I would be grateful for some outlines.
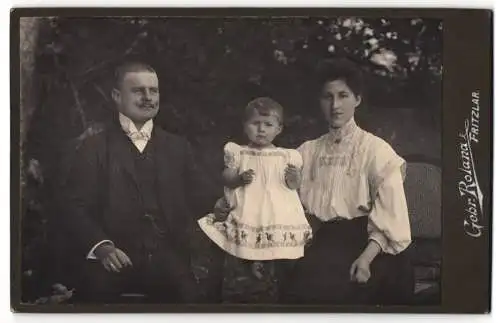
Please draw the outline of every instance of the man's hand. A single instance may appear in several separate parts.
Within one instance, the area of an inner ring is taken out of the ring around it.
[[[252,169],[250,169],[246,171],[239,175],[240,177],[241,182],[243,185],[247,185],[251,183],[253,180],[255,175],[255,171]]]
[[[224,197],[223,197],[219,199],[218,199],[214,207],[214,217],[215,215],[214,221],[218,222],[223,221],[227,218],[232,209]]]
[[[288,164],[286,169],[285,170],[285,179],[287,186],[291,189],[297,189],[300,187],[301,179],[301,173],[300,169],[295,166],[291,164]]]
[[[121,250],[117,248],[111,243],[104,243],[96,248],[95,252],[94,252],[96,256],[101,262],[107,271],[111,272],[112,271],[118,273],[124,268],[128,266],[132,266],[132,263],[129,257]]]

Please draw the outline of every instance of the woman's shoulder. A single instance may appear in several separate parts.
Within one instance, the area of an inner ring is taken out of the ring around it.
[[[300,152],[304,152],[312,148],[313,147],[317,147],[315,146],[320,145],[323,139],[326,135],[327,134],[325,134],[316,138],[307,140],[302,143],[296,150],[297,150]]]
[[[365,148],[364,150],[366,153],[366,159],[367,165],[370,165],[370,168],[377,170],[383,169],[386,165],[400,165],[405,163],[404,159],[396,152],[389,142],[378,136],[372,133],[362,130],[364,131],[363,138],[363,144]]]
[[[391,145],[387,141],[380,137],[368,131],[361,129],[361,137],[362,145],[366,146],[367,149],[370,154],[375,154],[377,155],[381,153],[391,153],[395,154],[395,152]]]

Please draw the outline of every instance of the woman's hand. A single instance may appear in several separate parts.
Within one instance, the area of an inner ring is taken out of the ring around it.
[[[381,247],[377,242],[373,240],[369,240],[367,247],[363,251],[359,257],[355,260],[351,266],[350,271],[350,276],[351,280],[360,283],[366,283],[370,279],[371,275],[370,266],[372,262],[375,258],[381,251]]]
[[[351,266],[350,271],[350,280],[359,283],[367,283],[371,276],[370,267],[370,262],[362,256],[361,256],[355,260]]]

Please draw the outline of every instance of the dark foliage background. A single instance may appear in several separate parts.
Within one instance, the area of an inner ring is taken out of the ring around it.
[[[357,61],[367,73],[367,88],[362,105],[357,112],[358,123],[364,128],[380,136],[392,144],[396,151],[407,158],[431,159],[438,164],[440,159],[440,120],[442,61],[442,24],[439,20],[339,17],[316,17],[312,18],[203,18],[41,18],[36,25],[38,37],[20,54],[27,53],[33,56],[21,58],[22,62],[30,59],[32,68],[24,82],[30,82],[29,98],[23,98],[25,119],[23,150],[23,263],[25,300],[32,301],[50,292],[51,286],[58,281],[51,269],[50,229],[49,231],[54,182],[61,174],[65,151],[76,144],[74,140],[93,124],[110,122],[113,109],[110,96],[113,68],[124,59],[136,59],[150,63],[157,71],[160,79],[161,109],[156,122],[165,129],[188,137],[195,147],[198,161],[212,181],[215,189],[220,189],[219,173],[222,163],[222,146],[229,140],[241,140],[240,111],[249,100],[258,95],[270,95],[286,108],[285,130],[276,144],[292,148],[324,132],[326,128],[319,115],[311,74],[319,60],[328,57],[347,56]],[[204,272],[202,264],[196,269],[201,277]]]

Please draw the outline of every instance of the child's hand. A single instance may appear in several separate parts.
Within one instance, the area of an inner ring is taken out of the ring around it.
[[[288,164],[286,169],[285,170],[285,179],[287,186],[291,189],[297,189],[300,187],[301,177],[301,173],[300,169],[293,165],[289,164]]]
[[[251,183],[253,181],[255,174],[254,170],[252,169],[250,169],[240,174],[240,178],[241,182],[243,185],[247,185]]]

